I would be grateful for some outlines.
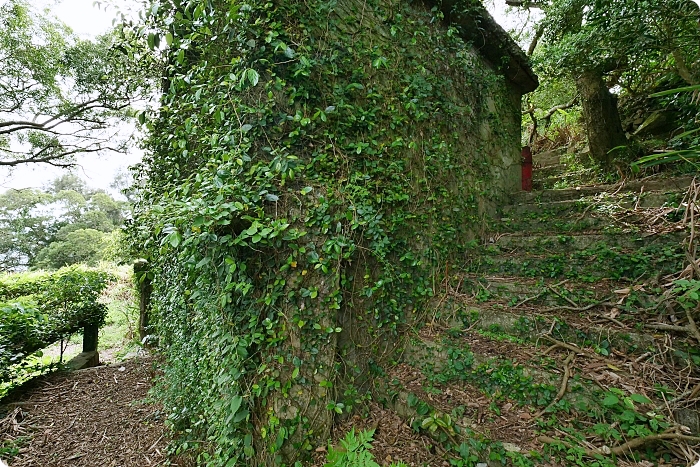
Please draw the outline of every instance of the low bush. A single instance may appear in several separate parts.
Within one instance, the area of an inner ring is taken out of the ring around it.
[[[12,379],[11,367],[19,363],[28,356],[68,335],[81,331],[87,325],[100,326],[104,323],[107,307],[97,300],[112,278],[107,272],[81,267],[67,267],[52,273],[37,272],[14,274],[0,278],[0,383]]]

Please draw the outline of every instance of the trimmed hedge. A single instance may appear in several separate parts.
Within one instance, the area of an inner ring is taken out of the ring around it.
[[[0,278],[0,382],[9,381],[12,377],[11,366],[19,363],[28,356],[68,335],[79,332],[87,325],[101,326],[104,322],[107,310],[105,305],[98,302],[98,298],[113,278],[108,272],[72,266],[51,273],[41,272],[14,274]]]

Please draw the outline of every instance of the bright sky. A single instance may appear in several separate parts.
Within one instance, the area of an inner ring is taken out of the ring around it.
[[[72,28],[75,33],[82,37],[91,38],[110,30],[115,13],[114,9],[110,8],[105,12],[105,1],[100,9],[93,5],[94,0],[31,0],[32,4],[38,6],[42,4],[48,6],[57,17]],[[74,172],[85,180],[90,187],[108,189],[117,172],[140,161],[141,154],[137,149],[130,154],[108,154],[97,158],[94,154],[78,158],[80,166]],[[28,164],[28,167],[20,167],[10,170],[0,166],[0,191],[9,188],[41,187],[51,180],[66,173],[65,169],[54,168],[43,164]],[[134,7],[139,4],[134,0],[119,0],[120,8],[130,6]]]

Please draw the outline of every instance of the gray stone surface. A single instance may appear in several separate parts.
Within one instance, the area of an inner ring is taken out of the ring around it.
[[[688,427],[690,431],[693,436],[697,436],[700,432],[700,413],[698,410],[683,408],[685,409],[678,409],[674,411],[674,415],[676,420],[680,425]]]
[[[68,368],[72,371],[98,366],[100,362],[99,359],[99,353],[96,351],[92,351],[90,352],[83,352],[79,354],[67,363]]]

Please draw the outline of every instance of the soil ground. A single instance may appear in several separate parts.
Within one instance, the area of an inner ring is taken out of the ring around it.
[[[137,357],[115,365],[97,367],[70,373],[54,373],[40,378],[24,393],[0,408],[0,442],[6,445],[10,441],[20,450],[9,462],[10,467],[135,467],[167,465],[166,450],[168,439],[159,407],[145,401],[154,375],[154,360],[149,357]]]

